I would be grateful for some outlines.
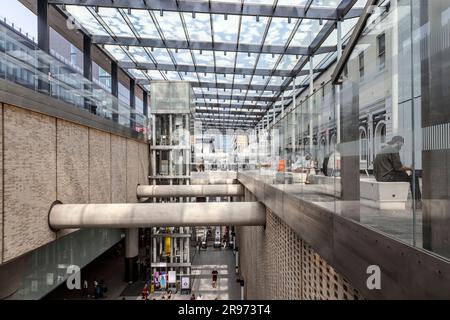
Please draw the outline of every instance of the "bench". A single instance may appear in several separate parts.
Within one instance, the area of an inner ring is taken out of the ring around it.
[[[360,194],[361,202],[366,205],[372,207],[382,210],[403,210],[406,208],[406,204],[408,197],[409,187],[409,183],[405,182],[379,182],[372,178],[362,178],[360,181]],[[329,195],[340,196],[341,188],[340,177],[330,177],[318,175],[310,177],[311,183],[314,184],[321,185],[321,192]]]
[[[408,197],[409,187],[409,182],[379,182],[374,179],[361,179],[360,188],[361,199],[366,205],[383,210],[405,210]]]

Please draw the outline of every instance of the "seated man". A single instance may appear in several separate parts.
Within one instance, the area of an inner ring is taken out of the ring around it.
[[[409,182],[410,184],[411,193],[414,194],[413,189],[415,186],[415,198],[417,202],[417,205],[420,209],[421,203],[421,193],[419,183],[419,179],[417,175],[415,176],[415,180],[413,183],[412,175],[407,174],[412,172],[412,168],[403,165],[400,159],[399,152],[404,143],[404,138],[400,136],[394,136],[378,153],[374,161],[374,176],[377,181],[386,182]]]

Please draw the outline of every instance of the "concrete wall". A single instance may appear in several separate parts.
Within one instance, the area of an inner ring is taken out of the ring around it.
[[[237,227],[237,245],[239,249],[239,272],[245,282],[245,299],[264,299],[291,299],[295,300],[308,299],[362,299],[361,294],[345,279],[338,273],[285,223],[268,209],[266,211],[266,227]],[[254,200],[252,194],[246,189],[246,201]]]
[[[0,246],[1,264],[9,261],[71,232],[65,231],[57,234],[49,229],[47,219],[50,206],[56,199],[66,203],[91,203],[136,202],[136,187],[138,183],[147,184],[148,166],[148,147],[145,143],[121,137],[66,121],[4,104],[0,104],[0,153],[0,165],[2,176],[0,183],[0,204],[2,209],[0,213]]]

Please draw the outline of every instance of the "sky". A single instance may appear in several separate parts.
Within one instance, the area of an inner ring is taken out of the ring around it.
[[[3,7],[8,9],[1,11],[0,15],[1,19],[6,18],[9,24],[14,21],[14,27],[17,29],[21,28],[24,34],[28,33],[30,37],[35,39],[37,42],[37,19],[35,15],[29,10],[25,7],[17,0],[1,0]]]

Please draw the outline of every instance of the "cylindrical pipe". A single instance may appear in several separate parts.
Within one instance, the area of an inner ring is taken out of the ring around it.
[[[157,226],[209,226],[232,225],[255,226],[265,225],[265,208],[260,202],[241,202],[233,203],[223,202],[215,203],[143,203],[121,204],[58,204],[53,206],[50,211],[49,218],[50,227],[57,230],[61,229],[84,228],[143,228]]]
[[[226,184],[222,185],[159,185],[155,186],[151,185],[139,185],[137,188],[137,198],[146,197],[193,197],[216,196],[236,196],[243,195],[244,191],[244,187],[239,184]]]

